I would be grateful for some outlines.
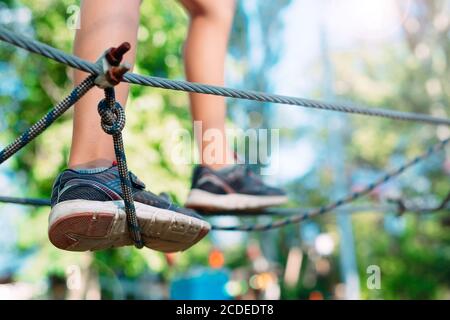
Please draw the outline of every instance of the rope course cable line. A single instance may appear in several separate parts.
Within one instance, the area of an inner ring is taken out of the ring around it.
[[[450,191],[445,198],[437,205],[433,206],[421,206],[407,203],[404,199],[388,199],[387,203],[377,204],[365,204],[349,206],[344,205],[346,213],[354,213],[370,211],[385,212],[396,212],[400,215],[406,212],[415,213],[432,213],[444,210],[450,210]],[[271,208],[256,212],[241,212],[240,217],[252,217],[265,215],[272,216],[283,216],[297,214],[300,212],[307,212],[317,208]],[[39,207],[47,207],[52,205],[50,199],[34,198],[24,198],[4,196],[0,196],[0,203],[32,206]],[[208,213],[207,217],[224,216],[234,216],[236,215],[234,211],[229,211],[225,212],[214,212]]]
[[[346,213],[355,213],[367,211],[392,212],[396,212],[400,215],[406,212],[413,213],[434,213],[443,210],[450,210],[450,192],[436,205],[418,205],[404,199],[390,199],[380,204],[366,204],[349,206],[344,204]],[[317,210],[317,208],[270,208],[256,213],[248,213],[248,217],[264,215],[275,216],[287,216],[302,213],[306,213],[313,210]],[[208,213],[208,217],[234,215],[236,214],[232,211],[228,211],[230,212]]]
[[[399,214],[403,214],[405,212],[409,212],[424,213],[422,212],[430,213],[435,212],[446,209],[450,209],[450,207],[446,207],[450,202],[450,191],[444,199],[443,199],[439,205],[432,207],[424,207],[416,205],[413,205],[407,204],[405,200],[401,199],[391,199],[389,202],[396,205],[397,206],[397,210]]]
[[[207,85],[125,73],[127,69],[126,65],[119,65],[123,53],[116,52],[120,57],[117,63],[109,61],[108,57],[113,50],[126,51],[125,47],[112,48],[99,59],[106,59],[108,63],[90,63],[49,46],[14,33],[0,26],[0,39],[6,42],[87,72],[91,74],[62,101],[12,143],[0,152],[0,165],[21,149],[46,129],[90,89],[96,85],[105,89],[105,99],[100,102],[99,109],[104,131],[113,136],[115,151],[118,163],[128,226],[136,247],[141,248],[142,244],[131,192],[130,179],[121,135],[121,131],[125,124],[125,116],[122,108],[115,101],[113,87],[121,81],[173,90],[210,94],[243,99],[294,105],[312,108],[383,117],[399,120],[415,121],[438,125],[450,125],[450,119],[440,118],[420,114],[381,109],[359,107],[341,104],[325,103],[306,99]],[[385,174],[379,179],[360,190],[322,207],[305,211],[287,218],[264,224],[260,224],[236,226],[212,226],[212,230],[235,231],[263,231],[273,229],[300,222],[308,218],[326,213],[351,202],[367,194],[419,162],[442,150],[450,141],[450,137],[429,148],[427,152],[417,157],[394,170]],[[22,199],[2,197],[0,202],[12,202],[21,204],[42,205],[48,204],[47,200],[31,199]]]
[[[450,126],[450,119],[435,117],[423,114],[397,111],[386,109],[355,106],[350,104],[321,102],[313,100],[245,90],[241,90],[217,86],[208,85],[178,80],[171,80],[159,77],[145,76],[131,73],[127,73],[123,78],[123,81],[135,84],[172,90],[217,95],[226,97],[250,100],[299,106],[307,108],[335,111],[381,117],[399,120],[420,122],[437,125],[443,125]],[[99,65],[86,61],[45,44],[41,43],[10,31],[4,27],[0,27],[0,40],[4,41],[27,50],[41,55],[67,65],[96,75],[102,72]]]
[[[385,174],[375,181],[369,184],[357,192],[353,192],[346,196],[327,205],[314,209],[283,219],[267,223],[247,225],[227,226],[212,226],[212,230],[233,231],[265,231],[282,227],[291,224],[295,224],[312,217],[324,214],[356,200],[361,197],[368,194],[381,185],[404,172],[407,169],[413,166],[437,152],[444,149],[450,142],[450,138],[442,141],[429,148],[426,152],[418,156],[401,166]]]
[[[51,206],[51,202],[50,199],[27,198],[12,197],[6,196],[5,196],[0,196],[0,203],[5,203],[22,205],[31,206],[42,207],[46,207]]]

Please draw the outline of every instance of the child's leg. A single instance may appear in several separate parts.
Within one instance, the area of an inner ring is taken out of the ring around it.
[[[190,97],[193,120],[202,122],[203,135],[207,130],[215,130],[221,133],[223,139],[212,148],[217,152],[211,157],[206,157],[211,149],[210,143],[205,136],[197,136],[203,166],[197,167],[194,172],[191,191],[186,202],[186,206],[204,211],[224,211],[255,210],[270,206],[286,203],[287,198],[283,190],[264,185],[260,179],[243,166],[227,166],[234,163],[234,157],[226,138],[225,131],[225,125],[226,107],[224,98],[216,96],[196,94],[191,94]],[[224,69],[228,40],[235,9],[235,0],[180,0],[188,11],[191,17],[189,32],[185,48],[185,64],[187,79],[194,82],[199,82],[216,85],[224,85]]]
[[[229,36],[235,9],[235,0],[222,0],[218,1],[204,0],[180,0],[189,13],[191,18],[188,36],[185,47],[185,65],[187,80],[215,85],[224,85],[224,68]],[[216,96],[197,94],[190,94],[192,116],[194,121],[201,121],[204,134],[209,129],[219,130],[224,140],[217,144],[217,150],[212,158],[202,156],[209,143],[200,136],[196,137],[199,147],[202,163],[214,169],[218,169],[232,163],[234,159],[233,154],[226,140],[225,131],[226,103],[224,98]]]
[[[124,60],[132,64],[134,63],[137,39],[137,33],[139,22],[139,10],[140,0],[96,0],[94,1],[83,1],[81,9],[81,27],[76,34],[74,51],[77,56],[90,61],[95,61],[108,47],[115,47],[126,40],[130,43],[132,49],[125,55]],[[69,164],[70,168],[109,166],[115,159],[113,145],[111,136],[104,133],[100,125],[100,118],[97,112],[97,105],[104,96],[103,90],[94,88],[83,97],[75,106],[72,144]],[[116,98],[125,107],[129,89],[128,85],[122,83],[116,87]],[[88,74],[80,71],[75,71],[75,85],[79,84]]]
[[[49,239],[56,247],[66,250],[77,251],[99,250],[130,245],[132,241],[126,225],[125,212],[117,202],[124,199],[117,166],[111,166],[115,158],[111,137],[102,131],[97,110],[98,102],[104,97],[101,89],[94,89],[77,104],[75,109],[73,141],[69,166],[76,170],[65,170],[56,178],[51,197],[52,207],[49,219]],[[152,249],[167,252],[184,251],[199,241],[209,232],[210,225],[193,212],[184,208],[178,208],[168,201],[144,190],[144,186],[136,179],[132,177],[133,182],[132,187],[137,217],[140,225],[144,245]],[[124,59],[130,63],[134,63],[139,16],[139,8],[140,0],[91,0],[83,1],[81,13],[81,29],[77,32],[75,44],[75,53],[82,58],[93,61],[108,47],[118,46],[121,42],[128,41],[132,46],[132,51]],[[128,86],[122,84],[116,87],[118,101],[125,105],[128,93]],[[86,75],[81,72],[75,72],[75,82],[79,83]]]

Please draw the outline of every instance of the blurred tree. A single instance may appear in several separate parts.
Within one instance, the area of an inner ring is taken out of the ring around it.
[[[334,62],[337,71],[335,87],[343,97],[370,105],[390,106],[394,109],[449,117],[447,81],[450,70],[446,59],[450,43],[448,39],[449,23],[449,4],[445,1],[418,1],[398,1],[402,13],[407,9],[401,6],[409,4],[407,19],[399,21],[403,27],[403,37],[398,41],[376,48],[364,46],[358,51],[335,53]],[[402,299],[431,299],[448,298],[450,278],[447,271],[450,261],[447,253],[450,247],[447,228],[440,223],[443,212],[432,216],[410,216],[403,218],[393,218],[396,223],[406,224],[397,234],[388,231],[389,217],[380,216],[369,218],[362,216],[354,219],[361,280],[368,279],[367,266],[378,265],[382,272],[382,290],[371,290],[362,282],[363,295],[367,298]],[[347,169],[355,186],[362,185],[383,171],[373,168],[387,168],[396,166],[424,150],[427,145],[449,136],[450,132],[447,128],[372,119],[369,127],[365,118],[353,117],[354,130],[347,151],[350,160]],[[417,197],[436,202],[444,198],[450,189],[447,164],[450,153],[440,154],[410,170],[407,174],[380,188],[372,198],[377,201],[390,196]],[[385,229],[385,232],[372,232],[374,228]]]
[[[371,105],[388,105],[400,110],[428,113],[449,117],[448,77],[450,70],[448,59],[450,49],[448,4],[444,1],[414,0],[409,17],[403,22],[403,36],[399,42],[388,43],[377,48],[361,46],[360,50],[334,53],[333,60],[336,71],[335,89],[341,97]],[[383,230],[387,224],[382,216],[369,214],[354,217],[361,279],[367,279],[367,265],[380,265],[382,272],[382,290],[369,290],[362,284],[364,298],[447,298],[449,293],[450,273],[448,226],[441,223],[439,214],[431,216],[407,216],[400,231],[392,233]],[[29,260],[16,275],[17,279],[40,284],[45,275],[52,279],[64,277],[68,267],[75,265],[95,271],[104,287],[104,296],[114,298],[129,297],[121,281],[165,280],[196,265],[207,265],[207,253],[213,248],[207,239],[188,251],[178,255],[172,268],[165,256],[154,251],[126,248],[95,253],[68,253],[52,248],[46,235],[48,209],[24,208],[27,215],[20,218],[18,252]],[[191,166],[172,163],[171,158],[175,132],[180,129],[191,130],[186,94],[133,85],[125,137],[130,168],[143,179],[154,192],[170,190],[173,197],[181,203],[186,197]],[[0,145],[4,145],[34,122],[71,89],[71,71],[67,67],[0,42]],[[370,118],[352,117],[354,131],[347,137],[351,143],[346,148],[348,163],[347,170],[355,187],[367,182],[379,174],[382,168],[394,166],[422,151],[427,144],[449,135],[448,129]],[[233,59],[230,65],[241,80],[236,85],[251,89],[269,91],[273,88],[269,76],[279,57],[283,26],[278,17],[291,1],[279,0],[270,2],[240,1],[230,48]],[[175,1],[143,1],[136,72],[179,79],[183,76],[181,50],[187,27],[187,16]],[[66,166],[69,151],[71,128],[71,111],[8,163],[8,169],[14,172],[13,178],[23,190],[23,195],[49,197],[54,176]],[[71,51],[74,31],[67,26],[67,8],[79,2],[72,0],[56,1],[4,0],[0,3],[1,23],[67,52]],[[418,166],[408,174],[380,189],[372,199],[379,200],[378,195],[398,194],[410,197],[434,195],[436,201],[449,191],[449,171],[441,164],[450,161],[448,152]],[[303,244],[305,255],[300,279],[296,287],[282,289],[282,298],[307,298],[315,291],[324,292],[325,298],[333,298],[339,290],[337,252],[325,259],[317,257],[311,247]],[[325,159],[319,157],[309,173],[289,185],[289,191],[299,196],[292,202],[306,206],[322,205],[330,200],[331,175]],[[269,106],[233,101],[232,115],[239,127],[269,128],[275,111]],[[281,266],[285,265],[290,247],[300,242],[298,226],[291,226],[264,238],[264,244],[275,249],[271,256]],[[243,246],[227,251],[225,262],[231,269],[250,265]],[[322,231],[335,235],[334,217],[330,216],[317,219]],[[326,136],[320,129],[307,135],[320,149]],[[301,130],[290,130],[285,137],[296,141],[305,133]],[[318,270],[327,265],[331,268],[328,273],[319,274]],[[258,59],[254,59],[256,46],[258,50]]]

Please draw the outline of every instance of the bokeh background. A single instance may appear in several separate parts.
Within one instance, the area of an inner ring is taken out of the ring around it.
[[[390,198],[400,197],[425,205],[438,204],[450,191],[450,154],[448,150],[418,165],[359,202],[360,210],[344,209],[304,223],[264,233],[239,233],[213,232],[205,240],[186,252],[168,255],[145,249],[124,248],[92,253],[70,253],[53,248],[47,238],[47,221],[49,209],[0,204],[0,299],[435,299],[450,299],[450,223],[448,209],[433,213],[398,215],[395,210],[371,210]],[[335,101],[343,100],[449,118],[450,1],[438,0],[315,0],[241,0],[238,4],[227,64],[227,86]],[[266,177],[268,182],[285,187],[289,193],[291,207],[313,207],[325,204],[372,181],[388,168],[397,166],[423,151],[431,144],[450,135],[448,128],[358,116],[348,116],[287,106],[229,100],[230,128],[280,128],[280,148],[274,174]],[[127,112],[128,121],[124,135],[130,168],[155,192],[168,192],[180,204],[188,194],[192,165],[172,163],[173,132],[179,129],[191,130],[187,94],[133,86]],[[4,146],[42,115],[71,90],[71,69],[0,42],[0,146]],[[49,197],[54,177],[66,167],[71,135],[71,111],[0,169],[0,195]],[[176,1],[145,0],[142,5],[138,60],[135,72],[175,79],[183,79],[182,48],[189,19]],[[0,0],[0,24],[68,52],[72,50],[74,31],[67,26],[72,6],[80,3],[73,0]],[[271,217],[236,218],[231,216],[211,219],[218,224],[267,222]],[[381,270],[381,287],[373,288],[373,270]]]

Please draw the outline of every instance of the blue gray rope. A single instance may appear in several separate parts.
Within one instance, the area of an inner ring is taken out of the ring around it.
[[[398,214],[402,214],[406,212],[417,213],[431,213],[443,210],[450,210],[450,192],[439,204],[433,207],[430,206],[426,207],[415,205],[406,205],[403,199],[396,199],[388,200],[388,203],[380,204],[372,204],[345,206],[345,213],[356,213],[372,211],[379,212],[397,212]],[[312,210],[316,210],[316,208],[271,208],[256,212],[239,212],[239,217],[273,216],[287,216],[307,212]],[[50,199],[36,198],[25,198],[4,196],[0,196],[0,203],[32,206],[39,207],[48,207],[52,205]],[[235,216],[235,211],[229,211],[227,212],[212,212],[207,214],[207,217],[226,216]]]
[[[136,213],[133,197],[132,187],[130,175],[128,170],[122,135],[122,131],[125,125],[126,120],[124,111],[120,104],[115,99],[115,93],[113,88],[105,88],[105,99],[99,103],[98,109],[101,119],[101,125],[106,134],[112,135],[117,164],[122,190],[127,223],[130,234],[136,247],[140,249],[144,246]]]
[[[88,76],[81,84],[74,88],[72,92],[52,109],[43,117],[28,129],[13,142],[0,151],[0,165],[4,162],[48,128],[51,124],[63,114],[83,96],[88,91],[94,86],[95,76]]]
[[[292,105],[310,108],[381,117],[399,120],[420,122],[437,125],[443,125],[450,126],[450,119],[435,117],[423,114],[397,111],[386,109],[356,106],[351,104],[341,103],[331,103],[299,98],[259,92],[235,89],[177,80],[171,80],[159,77],[145,76],[131,73],[127,73],[124,77],[125,82],[147,86],[187,92],[199,93],[264,102]],[[49,58],[77,69],[85,71],[92,74],[99,74],[101,71],[98,65],[89,62],[42,43],[28,38],[10,31],[4,27],[0,27],[0,39],[14,45]]]

